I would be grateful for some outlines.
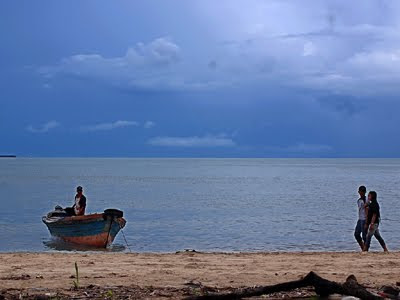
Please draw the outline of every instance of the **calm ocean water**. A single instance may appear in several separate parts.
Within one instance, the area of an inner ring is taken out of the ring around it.
[[[128,222],[124,232],[132,251],[171,252],[188,248],[207,251],[297,251],[301,250],[320,251],[325,250],[336,251],[359,250],[352,233],[357,219],[356,203],[358,186],[363,183],[370,189],[377,190],[382,212],[381,232],[391,250],[400,250],[400,159],[93,159],[18,159],[0,159],[0,185],[1,201],[0,224],[0,251],[47,251],[65,248],[52,242],[46,227],[41,223],[41,218],[56,205],[68,206],[72,205],[76,185],[83,185],[88,201],[87,212],[101,212],[106,208],[112,207],[122,209]],[[120,233],[112,251],[126,251],[124,239]],[[372,249],[379,250],[377,241],[373,240]]]

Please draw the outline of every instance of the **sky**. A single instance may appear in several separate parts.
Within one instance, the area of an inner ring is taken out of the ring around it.
[[[400,157],[400,1],[363,1],[209,0],[175,1],[171,0],[113,1],[92,0],[80,1],[60,0],[20,1],[0,1],[0,154],[34,157]]]

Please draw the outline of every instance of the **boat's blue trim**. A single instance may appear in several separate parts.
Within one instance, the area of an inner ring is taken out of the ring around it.
[[[68,237],[91,236],[97,235],[102,233],[108,230],[107,221],[101,220],[97,220],[89,223],[71,223],[67,224],[61,223],[45,224],[48,226],[50,232],[53,236]]]

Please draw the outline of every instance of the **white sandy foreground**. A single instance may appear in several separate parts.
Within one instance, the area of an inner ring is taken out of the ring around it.
[[[395,285],[400,279],[400,253],[370,253],[366,254],[354,253],[236,253],[232,254],[220,253],[188,253],[166,254],[96,253],[20,253],[0,254],[0,289],[6,289],[10,288],[23,290],[33,288],[62,289],[71,288],[72,282],[71,275],[75,274],[74,263],[78,262],[81,285],[99,285],[108,287],[137,285],[145,287],[149,286],[160,287],[175,287],[179,288],[191,281],[196,281],[208,286],[219,287],[236,287],[272,284],[297,279],[310,271],[314,271],[327,279],[343,282],[349,274],[354,274],[360,283],[370,287],[386,285]]]

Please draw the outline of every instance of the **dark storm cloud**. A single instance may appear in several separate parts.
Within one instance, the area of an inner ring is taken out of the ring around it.
[[[194,1],[189,4],[166,0],[157,4],[157,9],[148,1],[114,3],[89,1],[74,3],[68,1],[36,3],[25,3],[24,10],[12,1],[0,4],[0,32],[4,40],[0,52],[0,102],[0,137],[7,150],[28,155],[189,156],[393,156],[400,152],[400,143],[389,137],[399,135],[400,52],[399,3],[388,1],[264,1],[248,0]],[[370,139],[377,141],[368,147],[358,146]],[[82,147],[74,147],[77,139]]]

